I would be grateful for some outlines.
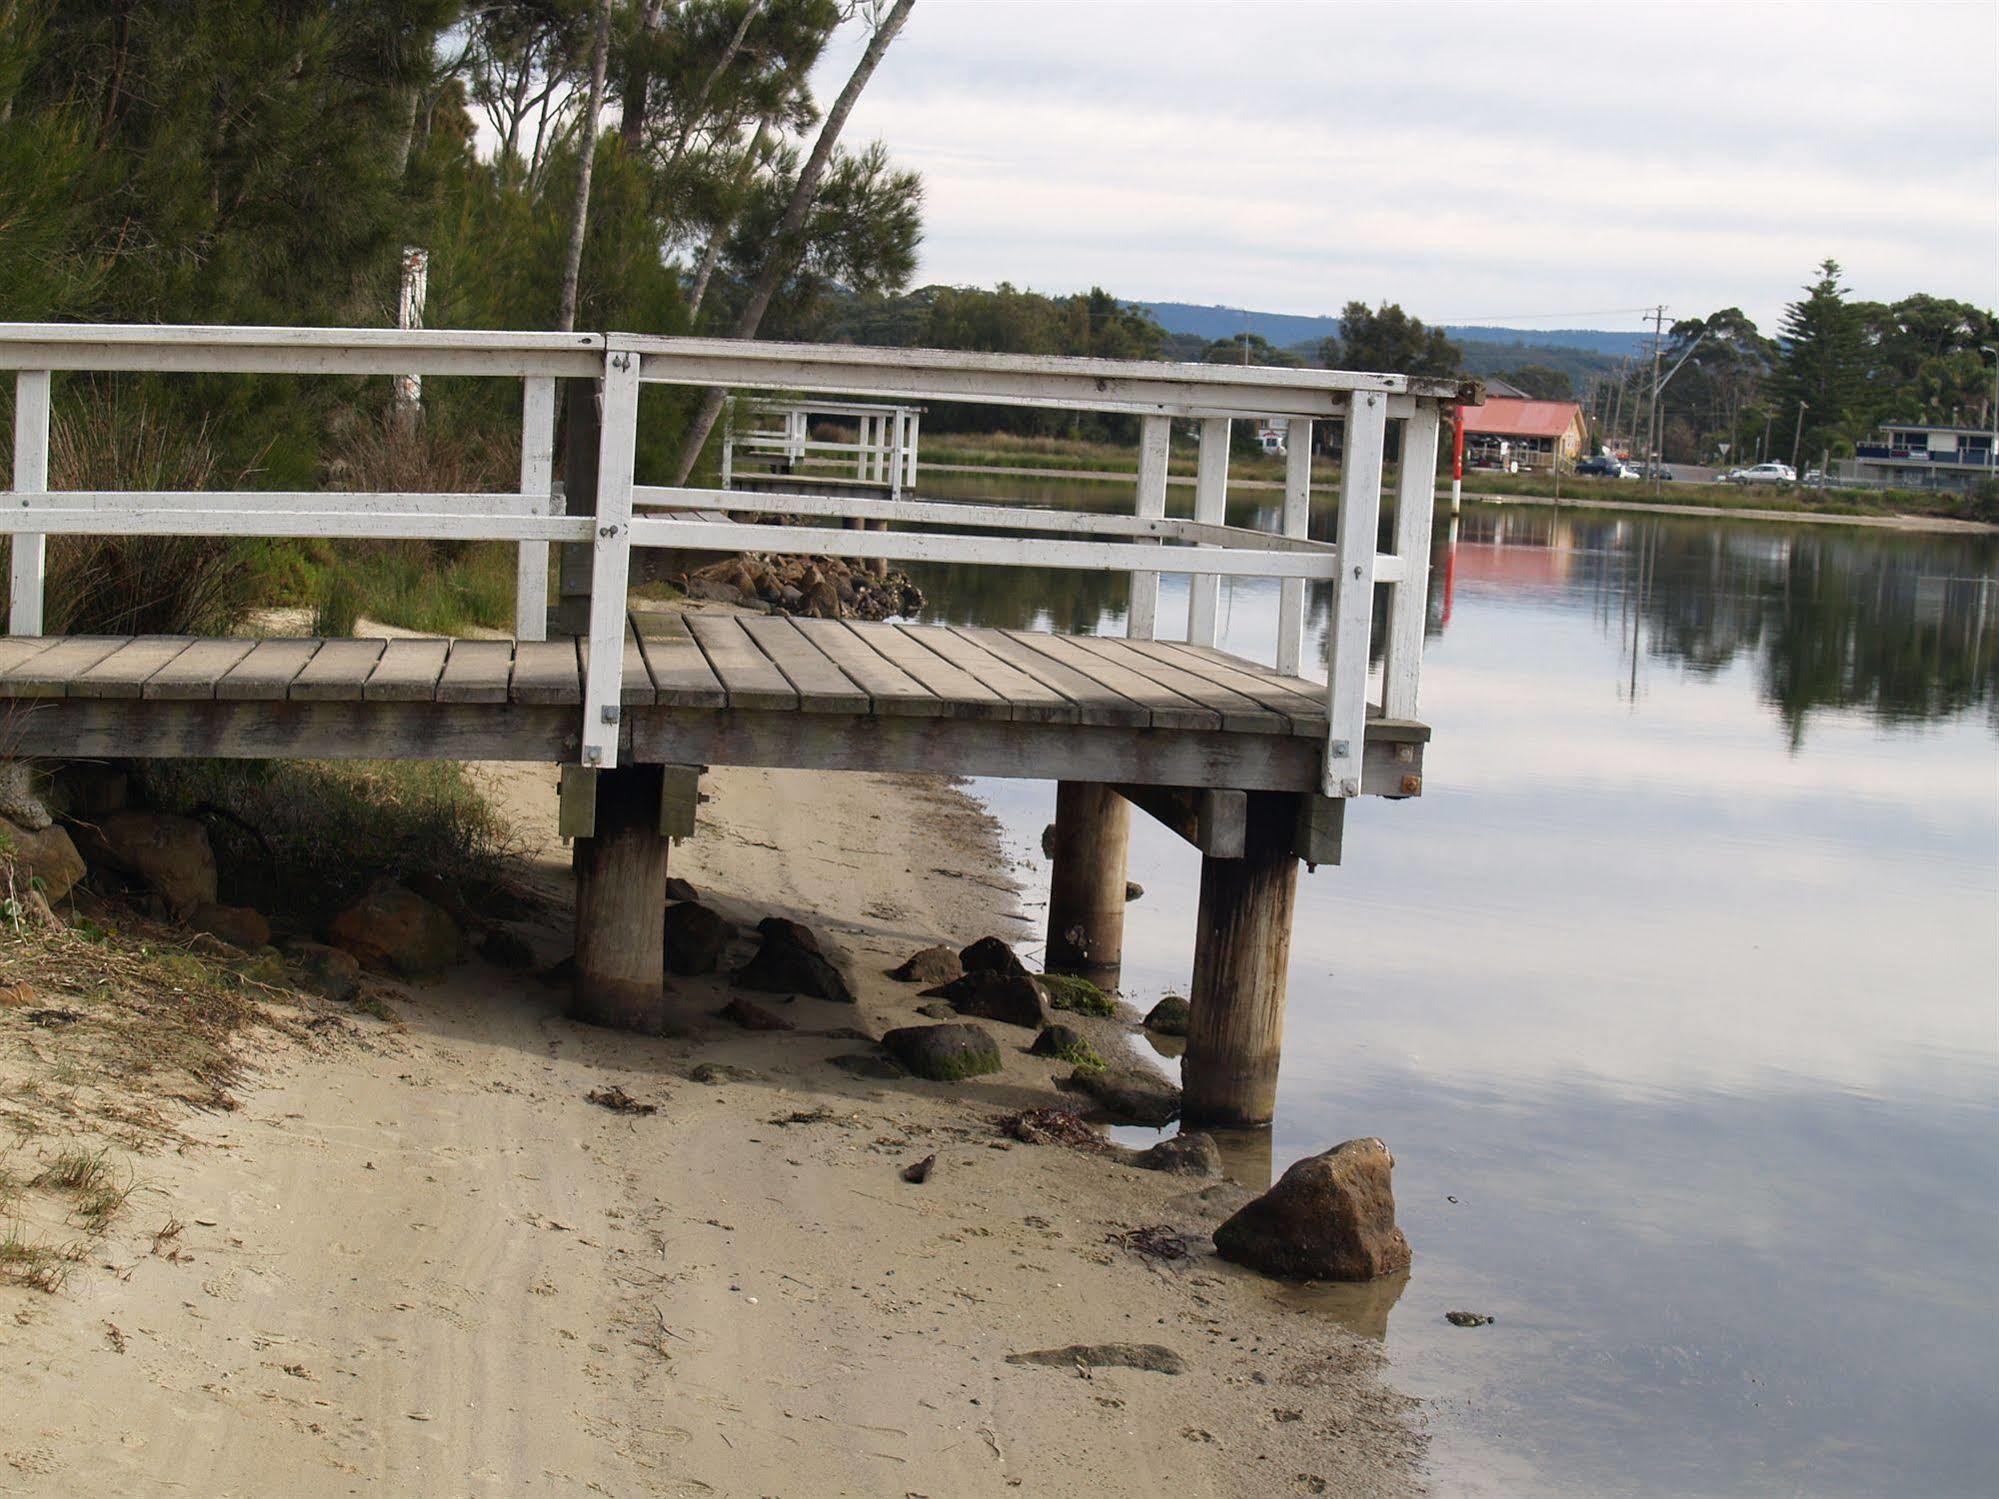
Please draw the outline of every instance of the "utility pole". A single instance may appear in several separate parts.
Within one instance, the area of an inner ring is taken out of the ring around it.
[[[1794,443],[1791,467],[1795,476],[1799,455],[1803,414],[1809,409],[1809,403],[1801,400],[1799,404],[1798,416],[1794,429]]]
[[[1989,415],[1992,434],[1991,449],[1987,461],[1991,477],[1999,477],[1999,348],[1980,346],[1980,352],[1993,357],[1995,362],[1993,403]]]
[[[1649,406],[1646,462],[1651,463],[1655,497],[1659,494],[1659,473],[1661,458],[1658,447],[1660,376],[1663,322],[1667,308],[1662,304],[1654,309],[1652,316],[1655,324],[1652,352],[1652,391]]]

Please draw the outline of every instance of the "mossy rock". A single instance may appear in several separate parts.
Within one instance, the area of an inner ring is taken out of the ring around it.
[[[1088,979],[1062,974],[1042,974],[1040,980],[1048,996],[1050,1007],[1056,1010],[1107,1018],[1116,1014],[1116,1001]]]
[[[980,1027],[963,1023],[899,1028],[888,1032],[882,1039],[884,1049],[911,1072],[920,1077],[936,1081],[952,1082],[1000,1071],[1002,1064],[998,1042]]]
[[[1059,1059],[1077,1068],[1102,1069],[1108,1064],[1083,1036],[1067,1025],[1056,1023],[1044,1027],[1029,1050],[1031,1055]]]

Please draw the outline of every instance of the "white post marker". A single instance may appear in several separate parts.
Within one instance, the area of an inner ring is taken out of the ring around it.
[[[1395,549],[1403,575],[1391,585],[1391,604],[1385,645],[1383,711],[1387,718],[1414,718],[1417,708],[1420,662],[1427,616],[1427,591],[1439,421],[1437,406],[1426,402],[1404,423],[1395,517]]]
[[[1163,416],[1148,416],[1142,419],[1139,446],[1135,511],[1136,517],[1155,519],[1165,515],[1170,437],[1170,418]],[[1126,634],[1130,639],[1157,639],[1157,609],[1159,590],[1158,572],[1132,572]]]
[[[581,761],[587,767],[606,770],[617,765],[631,536],[632,489],[641,357],[635,351],[614,349],[606,354],[600,436],[589,621],[590,656],[585,679]]]
[[[1377,392],[1356,392],[1351,395],[1344,440],[1337,540],[1338,566],[1333,585],[1327,668],[1328,739],[1322,774],[1322,794],[1335,798],[1359,796],[1366,725],[1368,660],[1387,401]]]
[[[1201,420],[1194,514],[1195,521],[1218,524],[1226,520],[1226,496],[1231,420],[1227,417],[1206,417]],[[1194,575],[1190,581],[1187,640],[1196,646],[1216,645],[1219,580],[1215,575]]]
[[[404,330],[422,329],[427,293],[428,251],[420,247],[407,246],[402,250],[398,311],[398,328]],[[410,373],[393,377],[394,403],[398,419],[407,424],[414,424],[420,414],[422,385],[421,373]]]
[[[524,376],[520,490],[532,507],[531,514],[553,514],[553,472],[555,429],[555,381],[551,376]],[[546,638],[550,549],[548,541],[521,541],[517,551],[515,632],[517,639],[539,641]]]
[[[22,370],[17,373],[14,436],[13,489],[17,495],[46,493],[48,485],[51,374],[45,370]],[[39,532],[19,532],[12,537],[9,633],[16,635],[40,635],[43,631],[46,554],[46,534]]]
[[[1285,493],[1281,517],[1281,535],[1301,540],[1308,536],[1309,525],[1313,423],[1307,418],[1292,418],[1287,431],[1287,455]],[[1304,580],[1291,579],[1281,582],[1275,668],[1283,675],[1297,677],[1301,671],[1306,594]]]

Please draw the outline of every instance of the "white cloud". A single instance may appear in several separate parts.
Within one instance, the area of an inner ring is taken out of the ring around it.
[[[1596,326],[1636,326],[1600,311],[1664,300],[1682,314],[1738,303],[1767,324],[1826,253],[1842,259],[1857,294],[1892,298],[1916,289],[1999,302],[1999,10],[1989,5],[1474,5],[921,2],[848,127],[855,140],[878,134],[928,182],[923,279],[989,284],[1002,278],[1059,291],[1098,282],[1130,295],[1325,313],[1352,296],[1395,299],[1433,320],[1571,313]],[[829,57],[821,91],[835,90],[852,53]]]

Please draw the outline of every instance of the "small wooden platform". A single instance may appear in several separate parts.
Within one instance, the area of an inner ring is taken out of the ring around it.
[[[642,762],[890,770],[1259,790],[1312,791],[1327,730],[1323,686],[1215,650],[1176,643],[964,627],[705,614],[635,613],[627,630],[620,715],[621,755]],[[576,760],[588,642],[419,639],[210,639],[100,636],[0,638],[0,722],[12,753],[25,755],[515,759]],[[1363,789],[1392,796],[1417,794],[1426,726],[1376,718],[1369,727]]]

